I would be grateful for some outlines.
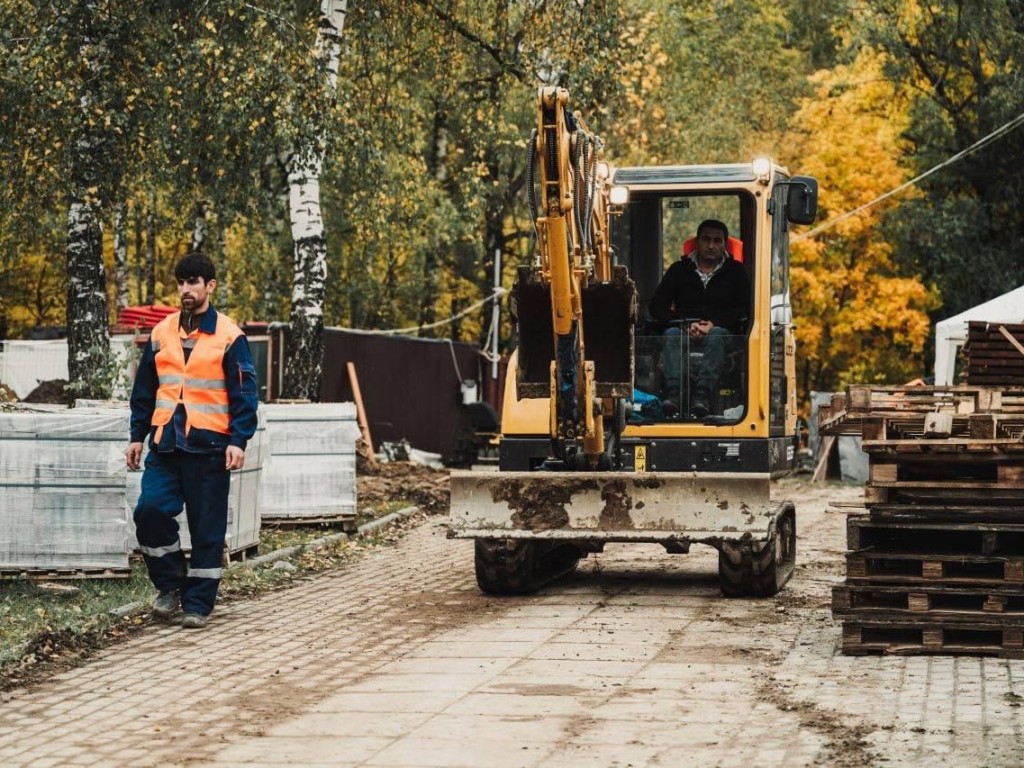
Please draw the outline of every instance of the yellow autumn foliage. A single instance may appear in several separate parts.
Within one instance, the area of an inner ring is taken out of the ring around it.
[[[885,227],[885,213],[913,191],[907,191],[846,218],[808,238],[794,237],[792,283],[801,366],[798,377],[803,396],[810,390],[829,391],[851,383],[899,383],[924,375],[923,350],[931,328],[927,312],[939,305],[936,287],[924,285],[918,275],[902,274],[894,262]],[[804,100],[792,121],[799,138],[793,145],[788,164],[820,180],[821,196],[819,221],[829,221],[870,202],[903,183],[910,174],[899,162],[905,151],[900,138],[908,123],[908,104],[882,75],[883,58],[865,49],[852,63],[814,74],[815,95]]]

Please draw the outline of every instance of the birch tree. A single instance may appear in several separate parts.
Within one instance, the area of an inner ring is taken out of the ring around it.
[[[102,249],[101,207],[99,195],[104,160],[106,127],[101,117],[104,108],[101,89],[104,78],[109,76],[111,51],[100,34],[101,10],[96,2],[84,2],[79,7],[79,34],[78,47],[82,76],[78,82],[79,117],[73,134],[69,180],[70,194],[67,222],[67,326],[69,379],[79,397],[102,398],[109,396],[91,374],[102,368],[109,355],[108,309]]]
[[[320,178],[324,160],[330,108],[336,90],[341,47],[340,43],[347,7],[347,0],[322,0],[313,55],[315,71],[326,80],[321,83],[322,92],[314,92],[312,101],[320,106],[314,110],[303,134],[305,138],[290,159],[288,167],[289,202],[293,249],[293,283],[291,307],[290,354],[285,373],[284,396],[319,401],[323,359],[324,300],[327,268],[327,252],[320,197]]]
[[[114,216],[114,277],[116,296],[116,308],[119,312],[129,304],[128,289],[128,266],[127,223],[125,213],[125,206],[123,202],[119,202],[115,207]]]

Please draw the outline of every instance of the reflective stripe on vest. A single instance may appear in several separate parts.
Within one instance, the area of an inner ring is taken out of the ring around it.
[[[160,322],[152,331],[151,340],[159,382],[151,424],[160,432],[171,420],[178,404],[183,404],[186,412],[186,434],[194,427],[223,434],[230,434],[228,393],[224,376],[223,359],[226,351],[242,332],[235,323],[218,312],[215,333],[209,334],[196,329],[188,337],[183,336],[179,324],[180,313],[173,313]],[[183,348],[186,343],[192,347],[186,364]]]

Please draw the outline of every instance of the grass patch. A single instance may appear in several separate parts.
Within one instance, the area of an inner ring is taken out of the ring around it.
[[[156,593],[148,578],[144,564],[140,560],[132,563],[131,575],[127,578],[62,580],[45,582],[0,580],[0,689],[26,683],[39,676],[30,669],[38,664],[42,668],[67,666],[109,640],[132,632],[150,622],[147,608]],[[218,601],[243,598],[288,586],[298,578],[337,567],[364,550],[394,541],[404,533],[404,526],[398,526],[357,538],[343,537],[318,550],[307,550],[290,559],[288,568],[274,567],[273,563],[255,567],[238,567],[224,570]],[[264,528],[260,534],[259,553],[263,554],[287,547],[305,544],[340,531],[319,526]],[[370,512],[365,520],[375,519],[410,504],[395,501]],[[111,612],[133,603],[140,607],[124,616]]]
[[[128,603],[153,599],[154,591],[150,584],[143,563],[133,564],[130,578],[65,580],[46,582],[20,581],[0,581],[0,668],[21,657],[30,641],[39,635],[69,630],[75,632],[103,631],[118,619],[109,612]]]

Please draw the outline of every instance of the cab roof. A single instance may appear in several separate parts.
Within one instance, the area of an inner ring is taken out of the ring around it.
[[[615,168],[612,183],[616,185],[626,185],[630,186],[717,183],[749,183],[757,180],[750,163],[731,164],[659,166]],[[778,166],[773,164],[773,170],[783,170]]]

